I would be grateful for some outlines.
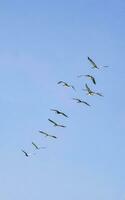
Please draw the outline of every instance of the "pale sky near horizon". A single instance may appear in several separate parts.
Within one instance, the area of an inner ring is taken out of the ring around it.
[[[11,0],[0,1],[0,112],[0,118],[1,124],[0,128],[1,136],[0,145],[1,149],[0,154],[1,159],[0,170],[0,198],[3,200],[32,200],[36,199],[53,200],[101,200],[125,200],[125,110],[124,106],[125,98],[124,90],[125,80],[125,68],[124,64],[125,46],[125,0],[80,0],[76,1],[66,0],[62,1],[52,0],[21,1]],[[31,157],[26,158],[20,150],[23,149],[30,153],[34,150],[32,145],[32,141],[39,145],[46,146],[47,148],[38,152]],[[86,82],[91,88],[104,94],[104,97],[94,96],[86,96],[83,90]],[[87,59],[88,56],[100,65],[108,65],[110,68],[102,68],[98,70],[91,69],[91,66]],[[77,79],[78,74],[92,74],[96,79],[98,85],[95,86],[88,80],[85,77]],[[37,130],[42,130],[57,135],[57,140],[46,138],[39,134]],[[70,83],[76,87],[76,92],[71,89],[66,89],[56,83],[60,80]],[[67,126],[65,129],[53,127],[48,121],[48,117]],[[91,104],[91,107],[77,104],[72,100],[73,97],[80,98]],[[59,116],[49,110],[52,108],[56,108],[65,112],[70,118]]]

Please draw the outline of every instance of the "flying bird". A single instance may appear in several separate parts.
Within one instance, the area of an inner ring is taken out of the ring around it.
[[[27,158],[28,157],[32,154],[29,154],[25,151],[22,149],[21,150]]]
[[[88,58],[88,59],[93,66],[92,68],[94,68],[99,69],[99,68],[93,60],[89,57]],[[109,67],[107,66],[99,66],[102,67]]]
[[[95,78],[93,76],[86,74],[88,75],[82,75],[76,76],[79,78],[84,76],[87,77],[92,80],[93,83],[96,84]]]
[[[63,86],[67,87],[71,87],[74,91],[75,89],[75,87],[74,86],[67,83],[63,81],[60,81],[56,84],[63,84]]]
[[[50,119],[47,120],[50,121],[54,126],[59,127],[65,128],[66,126],[59,124],[58,124],[52,120]]]
[[[40,130],[39,133],[41,133],[47,137],[51,137],[55,139],[57,139],[57,137],[53,135],[47,133]]]
[[[36,149],[36,150],[45,149],[45,147],[38,147],[33,141],[32,144]]]
[[[53,111],[58,114],[60,114],[66,117],[68,117],[66,114],[60,111],[55,109],[51,109],[51,111]]]
[[[77,98],[74,98],[72,99],[77,101],[77,103],[82,103],[88,105],[86,106],[91,106],[91,105],[87,103],[87,102]]]
[[[85,84],[86,89],[82,89],[88,92],[87,95],[92,95],[90,96],[96,95],[104,97],[103,96],[101,93],[92,91],[88,86],[89,85]]]

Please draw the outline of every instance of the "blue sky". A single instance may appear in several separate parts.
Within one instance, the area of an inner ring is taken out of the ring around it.
[[[0,172],[0,195],[2,200],[16,200],[29,199],[62,200],[66,199],[71,200],[82,199],[91,200],[121,200],[125,199],[125,158],[125,125],[124,121],[125,111],[124,107],[125,97],[124,91],[125,79],[124,77],[125,73],[124,60],[125,44],[124,40],[125,32],[124,22],[125,16],[125,2],[122,0],[100,0],[56,1],[25,0],[19,1],[14,0],[10,1],[6,0],[0,2],[0,89],[0,118],[1,124],[0,128],[1,136],[0,145],[1,149],[0,154],[1,159]],[[34,156],[30,158],[26,158],[21,151],[22,148],[29,152],[33,152],[32,141],[36,142],[39,145],[43,145],[48,148],[40,151]],[[98,97],[88,97],[82,90],[86,82],[91,87],[104,94],[104,98]],[[86,56],[89,56],[100,65],[109,65],[111,68],[103,68],[99,70],[92,70]],[[78,79],[76,75],[88,73],[94,75],[97,81],[97,86],[94,87],[91,82],[84,78]],[[64,80],[76,86],[77,92],[62,87],[57,85],[58,80]],[[49,132],[58,136],[58,140],[47,139],[41,136],[38,132],[39,129]],[[91,104],[91,108],[81,105],[75,104],[72,100],[73,97],[79,97],[85,100]],[[58,108],[70,116],[68,120],[51,112],[49,108]],[[64,130],[60,128],[55,128],[47,121],[48,117],[67,126]]]

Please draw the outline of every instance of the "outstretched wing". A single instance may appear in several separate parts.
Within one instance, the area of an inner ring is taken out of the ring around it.
[[[29,156],[27,152],[22,149],[21,150],[25,155],[26,156],[28,157]]]
[[[85,84],[85,86],[88,92],[92,92],[90,88],[89,88],[87,84]]]
[[[57,137],[53,135],[50,135],[52,138],[57,139]]]
[[[100,93],[96,92],[95,94],[99,96],[105,97]]]
[[[60,125],[57,126],[64,128],[66,127],[66,126],[58,124]]]
[[[68,118],[68,117],[65,113],[61,112],[59,113],[66,117]]]
[[[49,109],[52,111],[58,112],[58,110],[54,109]]]
[[[88,106],[89,106],[91,105],[84,101],[82,102]]]
[[[57,84],[65,83],[63,81],[59,81]]]
[[[40,130],[39,132],[45,135],[46,136],[48,136],[48,134]]]
[[[49,121],[55,125],[56,127],[57,125],[57,123],[50,119],[47,120]]]
[[[33,141],[32,144],[36,149],[40,149],[39,148]]]
[[[93,60],[89,57],[88,58],[88,59],[91,63],[93,66],[94,67],[98,68],[97,67],[97,66]]]
[[[79,78],[85,76],[83,75],[78,75],[77,77]]]
[[[91,75],[91,80],[92,80],[95,85],[96,83],[95,78],[92,76]]]

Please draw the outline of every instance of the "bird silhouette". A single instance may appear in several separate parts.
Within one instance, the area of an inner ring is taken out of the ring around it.
[[[92,91],[88,86],[89,85],[85,84],[86,89],[83,89],[83,90],[88,92],[87,95],[92,95],[90,96],[96,95],[104,97],[103,96],[101,93]]]
[[[50,121],[54,126],[59,127],[65,128],[66,126],[59,124],[58,124],[52,120],[50,119],[47,120]]]
[[[51,137],[55,139],[57,139],[57,137],[53,135],[47,133],[40,130],[39,133],[41,133],[47,137]]]
[[[98,67],[96,63],[89,57],[88,58],[88,59],[93,66],[92,68],[100,69],[98,68],[102,67],[109,67],[107,66],[102,66]]]
[[[64,113],[56,109],[50,109],[50,110],[55,112],[56,114],[60,114],[68,118],[68,116]]]
[[[69,88],[70,86],[74,91],[75,89],[75,87],[74,86],[67,83],[63,81],[60,81],[56,84],[64,84],[62,85]]]
[[[77,103],[82,103],[88,105],[86,106],[91,106],[91,105],[87,103],[87,102],[77,98],[74,98],[72,99],[77,101]]]

